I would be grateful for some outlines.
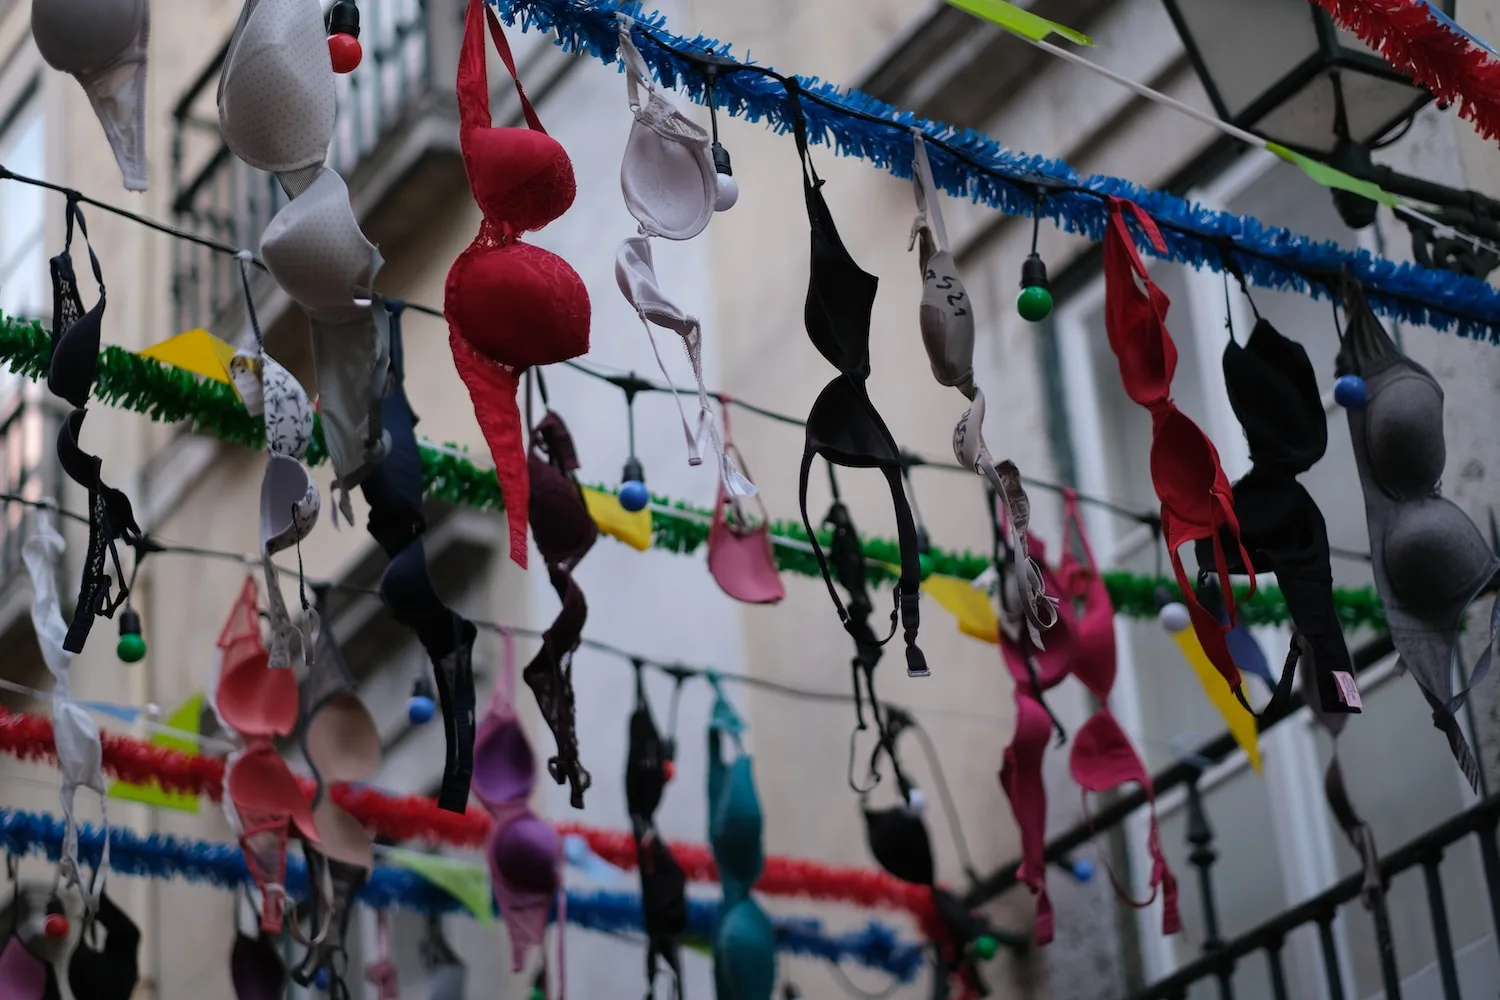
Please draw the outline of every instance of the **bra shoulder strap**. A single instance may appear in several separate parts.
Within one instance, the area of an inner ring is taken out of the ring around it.
[[[487,20],[490,34],[505,66],[514,80],[523,113],[530,129],[546,133],[518,78],[514,58],[497,16],[486,0],[469,0],[457,77],[457,93],[461,125],[464,130],[492,127],[484,36],[484,25]]]

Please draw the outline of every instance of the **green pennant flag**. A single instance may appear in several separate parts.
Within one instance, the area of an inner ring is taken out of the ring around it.
[[[1033,41],[1044,41],[1053,34],[1059,35],[1079,45],[1091,47],[1095,44],[1091,37],[1077,30],[1047,19],[1004,0],[946,0],[950,5],[996,25],[1007,31]]]
[[[172,809],[196,814],[199,810],[199,798],[196,794],[167,791],[155,783],[133,784],[117,781],[110,786],[107,794],[109,798],[135,802],[156,807]],[[196,693],[166,719],[164,725],[170,729],[193,733],[200,732],[200,720],[204,698],[203,693]],[[169,732],[157,732],[150,740],[151,744],[196,756],[200,754],[200,746],[192,739]]]
[[[1325,187],[1343,190],[1356,194],[1391,208],[1402,204],[1402,200],[1385,191],[1375,183],[1357,178],[1328,165],[1292,150],[1278,143],[1267,141],[1266,148],[1282,159],[1296,166],[1313,181]]]
[[[384,852],[387,859],[396,866],[408,869],[447,892],[472,912],[482,925],[493,923],[492,894],[489,870],[484,865],[426,853],[388,847]]]

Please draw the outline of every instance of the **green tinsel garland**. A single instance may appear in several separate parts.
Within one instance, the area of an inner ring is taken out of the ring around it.
[[[264,447],[264,422],[248,414],[231,385],[205,379],[109,345],[101,351],[94,394],[102,401],[168,423],[188,422],[193,431],[255,449]],[[421,450],[427,496],[456,505],[499,511],[505,508],[494,471],[457,455],[424,446]],[[670,498],[653,495],[653,547],[681,554],[691,553],[707,542],[709,511]],[[0,362],[33,380],[45,377],[50,357],[50,336],[36,323],[21,323],[0,314]],[[1176,598],[1181,593],[1174,579],[1114,571],[1103,573],[1116,614],[1139,619],[1154,619],[1157,613],[1156,592],[1162,586]],[[1383,610],[1373,588],[1334,589],[1335,605],[1344,628],[1386,629]],[[1279,588],[1265,586],[1247,600],[1248,588],[1240,585],[1235,591],[1243,620],[1252,625],[1280,625],[1289,619]],[[988,556],[932,549],[925,557],[931,572],[973,580],[989,566]],[[778,545],[774,550],[779,570],[806,576],[820,576],[812,553]],[[867,558],[882,564],[899,565],[899,545],[890,539],[866,538],[861,542]],[[808,535],[800,521],[775,521],[770,527],[773,536],[806,544]],[[316,466],[328,459],[319,421],[315,421],[307,463]],[[881,584],[893,577],[883,565],[870,566],[870,581]],[[673,508],[691,516],[673,517],[661,508]],[[827,547],[830,534],[819,531],[819,543]],[[596,488],[614,495],[616,488],[597,484]]]

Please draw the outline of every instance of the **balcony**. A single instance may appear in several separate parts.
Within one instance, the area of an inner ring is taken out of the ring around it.
[[[383,247],[401,244],[430,214],[432,203],[465,182],[458,147],[454,83],[462,8],[456,0],[364,0],[359,4],[364,58],[355,72],[337,78],[339,115],[327,163],[347,180],[355,212],[371,241]],[[265,226],[288,201],[273,175],[254,169],[234,157],[221,138],[216,109],[217,82],[228,48],[228,38],[174,108],[172,171],[174,221],[179,226],[229,244],[256,250]],[[233,340],[244,326],[243,297],[237,263],[232,258],[204,247],[178,240],[173,263],[174,329],[209,328]],[[291,304],[268,277],[257,272],[252,286],[261,325],[269,332]]]

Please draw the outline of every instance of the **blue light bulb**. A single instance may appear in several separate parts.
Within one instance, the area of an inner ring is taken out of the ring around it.
[[[1072,873],[1075,880],[1081,883],[1087,883],[1091,881],[1095,873],[1095,865],[1091,860],[1085,859],[1075,859],[1072,863]]]
[[[628,480],[623,482],[619,491],[618,498],[621,505],[625,510],[632,513],[644,510],[650,501],[650,495],[644,483],[639,480]]]
[[[1358,375],[1346,374],[1338,377],[1335,382],[1334,389],[1334,398],[1337,404],[1345,408],[1362,408],[1367,402],[1367,388],[1364,379]]]

